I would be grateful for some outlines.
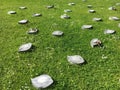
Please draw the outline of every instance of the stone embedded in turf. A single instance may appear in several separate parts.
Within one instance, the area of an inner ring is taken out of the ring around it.
[[[70,62],[72,64],[82,64],[86,61],[79,55],[75,55],[71,56],[67,56],[68,62]]]
[[[92,8],[92,5],[87,5],[88,8]]]
[[[92,48],[96,46],[101,46],[101,41],[99,39],[95,38],[91,40],[90,43],[90,44]]]
[[[32,84],[35,88],[39,89],[46,88],[52,84],[53,83],[53,79],[48,75],[45,74],[41,75],[37,77],[31,79]]]
[[[120,20],[120,18],[113,16],[109,17],[109,20],[113,20],[116,21]]]
[[[33,17],[38,17],[43,15],[39,13],[35,13],[34,15],[33,13]]]
[[[102,21],[102,19],[100,18],[93,18],[93,21]]]
[[[22,6],[18,8],[23,10],[24,9],[28,9],[26,8],[28,7]]]
[[[54,5],[45,6],[47,7],[47,9],[55,8],[54,7]]]
[[[120,3],[116,3],[117,6],[120,6]]]
[[[21,24],[25,24],[28,23],[28,20],[22,20],[17,23]]]
[[[24,44],[20,46],[18,51],[20,52],[24,52],[30,50],[32,47],[32,43],[26,43],[28,44]]]
[[[94,27],[91,25],[84,25],[80,28],[85,29],[92,29]]]
[[[63,34],[63,32],[61,31],[54,31],[52,34],[52,35],[57,36],[62,36]]]
[[[70,19],[70,16],[66,14],[64,14],[60,16],[62,20],[63,19]]]
[[[115,10],[113,11],[118,10],[116,8],[112,6],[113,7],[109,7],[108,10]]]
[[[64,12],[71,12],[73,11],[69,9],[65,9]]]
[[[75,3],[68,3],[69,6],[75,5]]]
[[[87,12],[91,13],[95,13],[97,11],[93,10],[90,10]]]
[[[118,27],[120,27],[120,23],[119,22]]]
[[[8,14],[16,14],[16,11],[8,11]]]
[[[107,29],[109,30],[105,30],[104,33],[105,34],[113,34],[117,31],[113,30]]]
[[[36,34],[38,31],[38,29],[34,28],[30,28],[28,32],[26,33],[31,34]]]

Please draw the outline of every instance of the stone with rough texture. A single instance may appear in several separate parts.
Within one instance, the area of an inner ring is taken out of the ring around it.
[[[70,62],[72,64],[81,64],[85,62],[85,60],[79,55],[74,55],[72,56],[67,56],[68,62]]]
[[[66,14],[64,14],[60,16],[62,20],[63,19],[70,19],[70,16]]]
[[[32,84],[35,88],[40,89],[49,87],[53,82],[53,80],[49,75],[45,74],[41,75],[37,77],[31,79]]]
[[[30,50],[32,46],[32,43],[26,43],[28,44],[24,44],[20,46],[18,51],[20,52],[24,52]]]
[[[38,17],[43,15],[39,13],[35,13],[34,15],[33,13],[33,17]]]
[[[62,36],[63,34],[63,32],[61,31],[54,31],[52,34],[52,35],[57,36]]]
[[[71,12],[73,11],[69,9],[65,9],[67,10],[64,10],[64,12]]]
[[[8,14],[16,14],[16,11],[8,11]]]
[[[108,18],[110,19],[108,20],[112,20],[116,21],[120,20],[120,18],[113,16]]]
[[[17,23],[21,24],[25,24],[28,23],[28,20],[22,20]]]
[[[94,27],[91,25],[84,25],[80,28],[85,29],[92,29]]]
[[[99,39],[95,38],[91,40],[90,43],[90,44],[92,48],[96,46],[101,46],[101,41]]]
[[[102,19],[100,18],[93,18],[93,21],[102,21]]]
[[[91,13],[95,13],[97,11],[93,10],[90,10],[87,12]]]
[[[107,29],[109,30],[105,30],[104,33],[105,34],[113,34],[117,31],[113,30]]]
[[[36,34],[38,31],[38,29],[34,28],[30,28],[28,32],[26,33],[31,34]]]

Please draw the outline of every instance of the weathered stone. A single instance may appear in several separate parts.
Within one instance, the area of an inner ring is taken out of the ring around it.
[[[16,14],[16,11],[8,11],[8,14]]]
[[[30,50],[32,46],[32,43],[26,43],[28,44],[24,44],[20,46],[18,51],[20,52],[24,52]]]
[[[54,31],[52,34],[52,35],[57,36],[62,36],[63,34],[63,32],[61,31]]]
[[[35,13],[34,15],[33,13],[33,17],[38,17],[43,15],[39,13]]]
[[[36,34],[38,31],[38,29],[34,28],[30,28],[28,32],[26,33],[31,34]]]
[[[112,20],[116,21],[120,20],[120,18],[113,16],[108,18],[110,19],[108,20]]]
[[[102,19],[100,18],[93,18],[93,21],[102,21]]]
[[[105,34],[113,34],[117,31],[113,30],[107,29],[109,30],[105,30],[104,33]]]
[[[28,20],[22,20],[17,23],[21,24],[25,24],[28,23]]]
[[[90,10],[87,12],[91,13],[95,13],[97,11],[93,10]]]
[[[90,43],[90,44],[92,48],[96,46],[101,46],[101,41],[99,39],[95,38],[91,40]]]
[[[69,6],[75,5],[75,3],[68,3]]]
[[[36,88],[38,89],[45,88],[49,87],[53,82],[53,79],[48,75],[45,74],[41,75],[37,77],[31,79],[32,85]]]
[[[70,19],[70,16],[66,15],[68,14],[64,14],[60,16],[62,20],[63,19]]]
[[[70,62],[72,64],[81,64],[85,62],[85,60],[79,55],[74,55],[72,56],[67,56],[68,62]]]
[[[69,9],[65,9],[67,10],[64,10],[64,12],[71,12],[73,11]]]
[[[80,28],[85,29],[92,29],[94,27],[91,25],[84,25]]]

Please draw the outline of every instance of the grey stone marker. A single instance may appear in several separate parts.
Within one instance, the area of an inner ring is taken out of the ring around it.
[[[117,31],[108,29],[104,31],[104,34],[113,34]]]
[[[16,11],[8,11],[8,14],[16,14]]]
[[[65,9],[64,12],[71,12],[73,11],[69,9]]]
[[[116,21],[120,20],[120,18],[113,16],[109,17],[109,20],[113,20]]]
[[[28,7],[22,6],[18,8],[23,10],[24,9],[28,9],[26,8]]]
[[[87,12],[91,13],[95,13],[97,11],[93,10],[90,10]]]
[[[94,27],[91,25],[84,25],[80,28],[83,29],[92,29]]]
[[[99,39],[95,38],[91,40],[90,43],[90,44],[92,48],[96,46],[101,46],[101,41]]]
[[[102,21],[102,19],[100,18],[93,18],[93,21]]]
[[[26,32],[29,34],[36,34],[38,31],[38,29],[34,28],[30,28],[29,31]]]
[[[21,24],[25,24],[28,23],[28,20],[22,20],[17,23]]]
[[[38,17],[43,15],[39,13],[35,13],[34,15],[33,13],[33,17]]]
[[[75,3],[68,3],[69,6],[75,5]]]
[[[63,34],[63,32],[61,31],[57,31],[59,30],[55,31],[52,33],[52,35],[57,36],[62,36]]]
[[[37,77],[31,79],[32,84],[35,88],[40,89],[49,87],[53,82],[53,79],[48,75],[44,74],[42,75],[41,75]]]
[[[86,61],[79,55],[74,55],[72,56],[67,56],[68,62],[72,64],[82,64]]]
[[[70,19],[70,16],[66,14],[64,14],[59,17],[62,19]]]
[[[45,6],[47,7],[47,9],[55,8],[54,7],[54,5]]]
[[[109,7],[108,10],[118,10],[116,8],[112,6],[113,7]]]
[[[119,22],[118,27],[120,27],[120,23]]]
[[[20,52],[24,52],[30,50],[32,47],[32,43],[27,43],[25,44],[24,44],[20,46],[18,51]]]

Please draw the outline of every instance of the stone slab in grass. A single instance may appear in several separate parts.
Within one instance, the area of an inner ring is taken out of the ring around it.
[[[96,22],[101,21],[103,20],[100,18],[93,18],[93,21],[98,21]]]
[[[80,28],[84,30],[85,29],[92,29],[94,27],[91,25],[84,25]]]
[[[20,52],[24,52],[29,51],[32,47],[32,43],[27,43],[25,44],[24,44],[20,46],[18,51]]]
[[[64,14],[59,17],[62,19],[70,19],[70,16],[66,14]]]
[[[16,14],[16,11],[8,11],[8,14]]]
[[[67,4],[70,6],[72,6],[76,4],[72,2]]]
[[[90,5],[87,5],[88,8],[92,8],[94,6]]]
[[[117,31],[108,29],[104,31],[104,34],[113,34]]]
[[[109,7],[108,10],[112,10],[116,11],[117,9],[116,8],[112,6],[113,7]]]
[[[119,29],[120,27],[120,22],[118,25]]]
[[[23,10],[24,9],[28,9],[26,8],[28,7],[22,6],[18,8]]]
[[[117,6],[120,6],[120,3],[116,3]]]
[[[38,33],[38,29],[34,28],[30,28],[27,32],[29,34],[34,34]]]
[[[88,10],[89,13],[95,13],[97,11],[93,10]]]
[[[69,9],[65,9],[64,12],[71,12],[73,11]]]
[[[49,87],[53,82],[53,79],[48,75],[44,74],[42,75],[41,75],[37,77],[31,79],[32,84],[35,88],[40,89]]]
[[[57,36],[62,36],[64,33],[62,31],[56,30],[58,31],[54,31],[52,34],[52,35]]]
[[[110,18],[109,16],[109,20],[118,21],[120,20],[120,18],[119,18],[115,16],[111,16]]]
[[[101,42],[98,38],[95,38],[91,40],[90,43],[90,44],[92,48],[96,46],[101,46],[102,43]]]
[[[54,8],[54,5],[49,5],[45,7],[48,9]]]
[[[23,20],[18,21],[19,24],[24,24],[28,23],[28,20],[25,19]]]
[[[42,16],[42,14],[38,13],[36,13],[31,16],[36,17]]]
[[[74,55],[72,56],[67,56],[68,62],[72,64],[82,64],[86,61],[79,55]]]

